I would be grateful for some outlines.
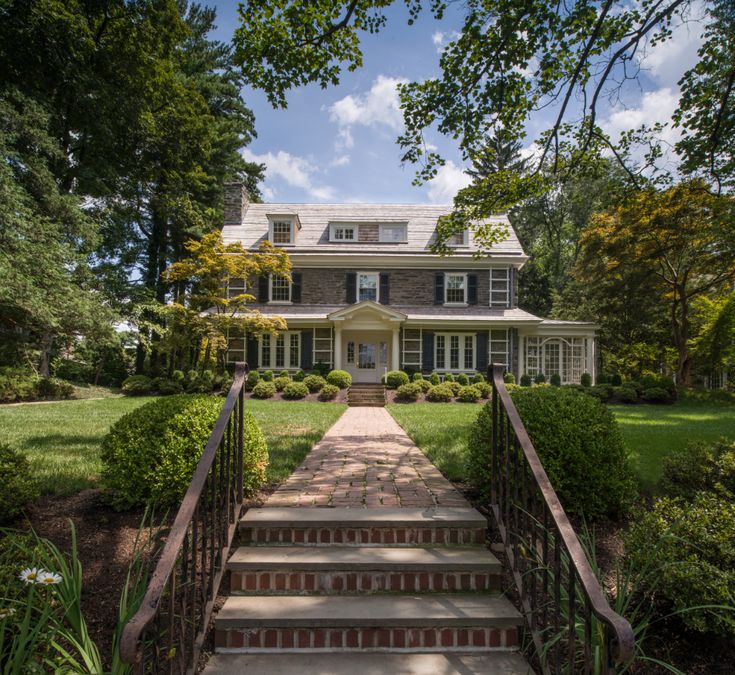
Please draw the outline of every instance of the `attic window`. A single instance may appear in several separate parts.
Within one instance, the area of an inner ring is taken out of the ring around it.
[[[380,224],[379,235],[379,242],[396,243],[407,242],[407,225],[405,224]]]
[[[348,242],[357,241],[358,237],[358,229],[356,224],[330,224],[330,241],[335,242]]]
[[[277,246],[290,245],[294,244],[295,240],[295,218],[279,217],[270,218],[270,234],[269,238],[272,243]]]
[[[453,233],[449,238],[446,244],[451,247],[464,247],[468,246],[469,236],[468,230],[463,230],[465,231]]]

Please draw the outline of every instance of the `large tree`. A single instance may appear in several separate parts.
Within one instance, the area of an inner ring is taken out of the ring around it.
[[[578,264],[578,279],[591,284],[605,284],[611,293],[624,293],[628,285],[645,290],[663,306],[667,306],[672,342],[677,351],[677,379],[684,385],[690,384],[691,364],[690,346],[692,317],[691,312],[692,301],[703,295],[720,292],[735,282],[735,198],[713,194],[702,181],[684,182],[661,192],[651,188],[642,191],[618,207],[596,215],[581,237],[583,253]]]

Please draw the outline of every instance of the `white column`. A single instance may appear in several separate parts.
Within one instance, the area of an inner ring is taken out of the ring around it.
[[[587,355],[586,371],[590,374],[594,383],[596,379],[595,368],[596,363],[595,344],[595,337],[586,338],[587,347],[586,351]]]
[[[399,328],[395,326],[392,331],[392,340],[391,344],[392,348],[391,369],[394,370],[400,370],[400,365],[399,361],[400,357]]]
[[[333,369],[342,369],[342,339],[341,335],[342,331],[342,327],[340,323],[335,323],[334,330],[333,360]]]
[[[518,378],[517,382],[520,383],[520,379],[525,372],[525,348],[524,350],[525,337],[518,332],[517,335],[517,342],[516,347],[518,358]]]

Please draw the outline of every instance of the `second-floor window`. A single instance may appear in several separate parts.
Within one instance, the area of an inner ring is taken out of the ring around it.
[[[445,275],[445,304],[466,304],[467,274],[455,274],[449,273]]]
[[[272,275],[270,278],[270,283],[269,302],[291,302],[291,291],[292,285],[287,277],[276,275]]]
[[[231,299],[245,293],[247,288],[246,284],[245,279],[232,277],[228,279],[227,288],[227,297]]]
[[[510,268],[506,267],[504,268],[492,268],[490,272],[490,307],[510,307]]]
[[[379,275],[376,273],[359,273],[357,276],[357,288],[358,302],[369,300],[377,302],[378,300]]]

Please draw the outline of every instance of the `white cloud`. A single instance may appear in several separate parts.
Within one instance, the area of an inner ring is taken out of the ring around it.
[[[399,98],[396,85],[408,81],[402,78],[395,78],[379,75],[372,84],[370,90],[362,94],[354,95],[349,95],[335,102],[328,108],[331,120],[339,125],[337,148],[351,148],[354,144],[352,130],[355,126],[378,127],[386,128],[393,132],[400,132],[403,127],[403,118],[399,106]]]
[[[308,160],[281,150],[275,153],[269,152],[260,155],[253,152],[246,147],[241,153],[246,161],[266,164],[266,183],[263,189],[264,196],[268,199],[275,197],[276,191],[271,182],[275,179],[281,179],[290,186],[303,189],[309,195],[317,200],[329,200],[334,198],[335,190],[330,186],[315,184],[313,176],[319,169]]]
[[[445,34],[440,31],[436,31],[432,36],[432,41],[435,46],[439,47],[443,45],[444,39],[444,35]]]
[[[637,128],[644,124],[650,126],[657,122],[669,122],[669,126],[662,132],[662,140],[672,144],[678,140],[680,130],[673,129],[670,124],[671,118],[678,105],[679,99],[678,92],[669,87],[665,87],[660,89],[644,93],[637,107],[621,108],[613,109],[607,119],[602,126],[611,136],[614,141],[618,139],[621,133],[628,130]]]
[[[333,160],[332,159],[331,165],[335,167],[340,167],[349,164],[350,160],[350,154],[345,154],[338,156]]]
[[[463,169],[449,159],[444,166],[440,167],[436,176],[433,180],[428,183],[428,196],[431,201],[437,203],[447,203],[451,202],[458,191],[471,183],[471,178],[465,173]]]

